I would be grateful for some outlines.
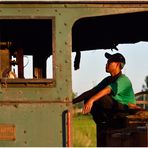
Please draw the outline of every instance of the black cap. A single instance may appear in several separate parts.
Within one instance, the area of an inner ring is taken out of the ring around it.
[[[124,64],[126,63],[125,59],[123,55],[119,53],[112,54],[112,55],[108,53],[105,53],[105,57],[112,62],[120,62]]]

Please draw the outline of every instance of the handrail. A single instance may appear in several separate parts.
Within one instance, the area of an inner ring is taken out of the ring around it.
[[[137,99],[136,104],[148,104],[148,101],[142,100],[138,100]]]
[[[67,147],[71,147],[71,115],[70,111],[67,111]]]

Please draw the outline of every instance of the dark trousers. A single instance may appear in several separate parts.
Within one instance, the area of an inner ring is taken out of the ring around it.
[[[91,110],[91,113],[96,124],[97,130],[97,147],[106,147],[107,134],[108,128],[115,129],[120,128],[124,128],[127,126],[128,120],[126,116],[130,114],[134,114],[139,110],[129,109],[127,105],[122,104],[118,102],[109,95],[103,97],[102,98],[95,102],[94,103]],[[86,103],[89,98],[87,99],[85,99],[84,103]]]
[[[116,118],[123,120],[123,117],[124,119],[127,114],[128,116],[128,106],[126,105],[124,105],[118,102],[109,95],[107,95],[103,97],[102,98],[95,102],[94,103],[91,110],[91,113],[96,124],[104,124],[104,123],[109,126],[112,124],[115,124],[112,122],[116,122]],[[83,102],[86,103],[88,99],[87,99]],[[122,125],[122,122],[121,121],[117,121],[120,122]]]
[[[111,96],[108,95],[101,98],[101,99],[95,102],[94,103],[91,110],[91,113],[96,124],[97,128],[97,147],[105,147],[106,145],[106,136],[107,130],[109,127],[114,128],[121,128],[126,126],[127,124],[127,120],[126,115],[130,114],[129,113],[129,110],[127,105],[124,105],[118,102],[111,97]],[[85,99],[84,103],[86,103],[88,99]]]

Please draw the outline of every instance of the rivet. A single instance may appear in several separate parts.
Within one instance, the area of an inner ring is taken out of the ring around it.
[[[27,141],[24,141],[25,144],[27,144]]]
[[[67,5],[64,5],[65,8],[67,8]]]
[[[16,104],[13,105],[15,106],[13,107],[18,108],[18,105]]]

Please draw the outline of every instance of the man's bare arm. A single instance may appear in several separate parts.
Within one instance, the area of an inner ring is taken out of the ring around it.
[[[85,114],[89,113],[90,112],[94,102],[98,100],[104,96],[110,94],[111,92],[111,88],[109,87],[107,87],[103,89],[89,99],[84,106],[82,113]]]

